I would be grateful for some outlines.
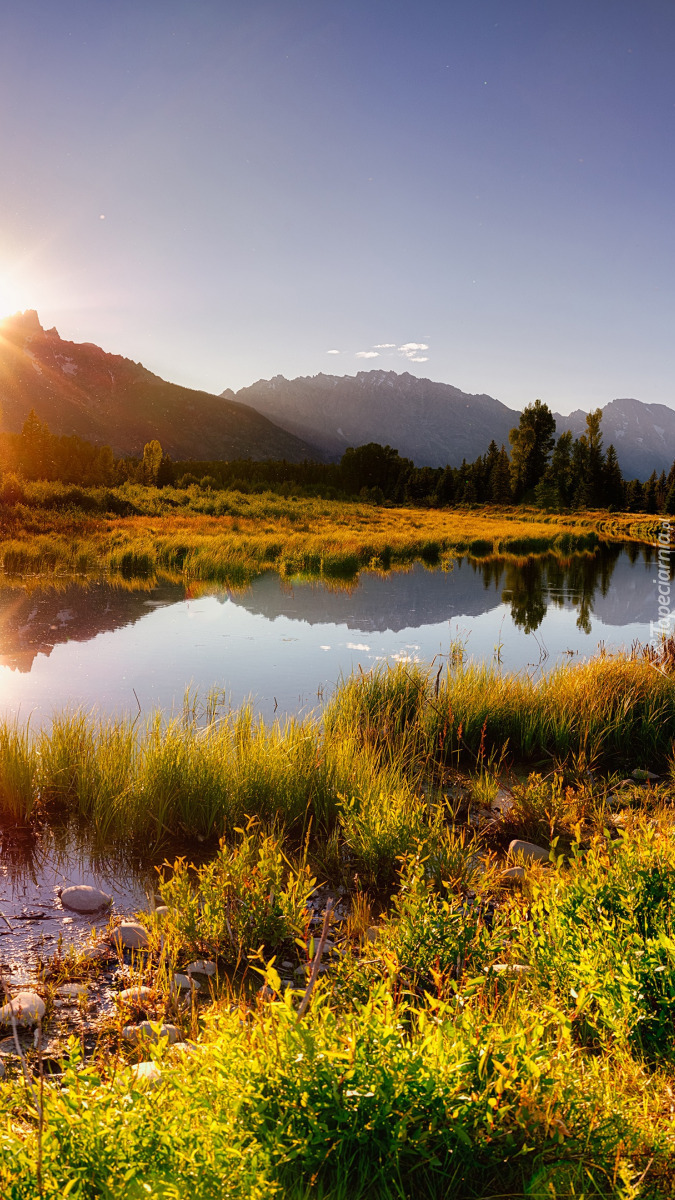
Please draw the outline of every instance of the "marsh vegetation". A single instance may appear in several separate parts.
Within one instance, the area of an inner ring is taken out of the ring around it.
[[[149,949],[119,963],[125,982],[147,987],[131,1015],[177,1023],[190,1048],[179,1052],[163,1041],[132,1046],[119,1036],[129,1008],[102,1033],[92,1058],[75,1038],[39,1099],[16,1079],[1,1087],[5,1117],[0,1174],[4,1195],[11,1196],[308,1196],[340,1197],[661,1196],[674,1188],[672,1123],[675,996],[675,861],[672,646],[656,654],[636,651],[559,669],[537,683],[464,662],[460,653],[440,674],[403,664],[344,680],[320,718],[264,726],[245,709],[233,714],[192,703],[171,722],[159,714],[145,723],[65,713],[40,735],[5,724],[0,739],[0,791],[4,823],[30,830],[45,822],[74,826],[100,850],[129,856],[185,846],[156,877],[164,914],[145,913]],[[212,959],[218,975],[180,1005],[170,981],[194,959]],[[330,940],[302,1017],[299,1013],[326,909],[333,906]],[[93,971],[75,957],[47,964],[44,987]],[[515,837],[539,843],[549,861],[533,862],[508,848]],[[133,1063],[156,1062],[155,1083],[133,1072]]]

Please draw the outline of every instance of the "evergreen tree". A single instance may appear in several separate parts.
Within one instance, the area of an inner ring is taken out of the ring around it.
[[[605,458],[603,479],[604,505],[611,508],[620,509],[624,507],[625,497],[625,487],[615,448],[610,444]]]
[[[518,427],[511,430],[509,440],[512,448],[511,465],[511,480],[514,499],[519,501],[531,495],[545,472],[550,454],[554,446],[555,420],[548,406],[537,399],[534,404],[527,406],[521,415]]]
[[[638,479],[634,479],[626,485],[626,508],[628,512],[637,512],[644,511],[644,491],[642,483]]]
[[[644,487],[643,497],[644,509],[647,513],[652,514],[656,513],[658,500],[657,496],[658,478],[654,469],[648,480]]]
[[[505,448],[503,444],[490,473],[489,488],[489,499],[498,504],[509,504],[512,499],[510,461]]]

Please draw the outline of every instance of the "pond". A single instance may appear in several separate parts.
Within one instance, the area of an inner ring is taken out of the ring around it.
[[[284,580],[269,572],[240,592],[211,590],[194,594],[174,584],[141,591],[102,582],[25,589],[13,585],[0,589],[0,715],[30,719],[33,727],[48,723],[53,710],[78,705],[116,714],[180,707],[186,689],[222,689],[235,708],[249,697],[265,719],[316,709],[342,675],[386,661],[440,662],[460,642],[467,657],[500,662],[505,670],[540,672],[574,656],[590,656],[602,645],[610,649],[649,639],[649,623],[657,618],[654,551],[647,546],[604,545],[596,553],[560,558],[552,555],[526,560],[459,560],[448,570],[432,570],[421,565],[386,575],[366,570],[352,586],[334,587],[314,581]]]

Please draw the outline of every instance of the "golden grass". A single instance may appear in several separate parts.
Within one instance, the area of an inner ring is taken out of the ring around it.
[[[434,509],[396,508],[311,499],[286,499],[271,495],[246,497],[236,494],[236,514],[213,515],[167,510],[159,514],[128,517],[90,516],[35,509],[17,511],[0,526],[0,562],[6,574],[106,575],[126,578],[224,582],[234,587],[244,585],[255,575],[272,568],[284,576],[307,574],[328,579],[352,578],[365,566],[385,570],[420,559],[435,566],[464,553],[484,559],[504,555],[523,556],[554,551],[564,554],[593,547],[597,539],[654,542],[661,526],[660,517],[594,512],[552,515],[533,509]]]

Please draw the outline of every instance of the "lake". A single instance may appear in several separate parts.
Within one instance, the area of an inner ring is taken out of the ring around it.
[[[79,705],[117,714],[180,706],[186,688],[223,690],[235,708],[249,697],[264,718],[312,710],[326,698],[341,675],[385,661],[443,662],[453,644],[461,643],[467,657],[501,662],[505,670],[541,672],[564,660],[649,640],[649,622],[658,619],[653,549],[621,544],[562,560],[552,555],[520,562],[505,560],[458,560],[449,571],[431,570],[421,565],[387,575],[365,571],[351,587],[333,587],[314,581],[286,581],[269,572],[243,592],[213,591],[194,595],[179,585],[165,585],[143,591],[101,582],[24,589],[13,585],[0,588],[0,712],[42,726],[55,709]]]

